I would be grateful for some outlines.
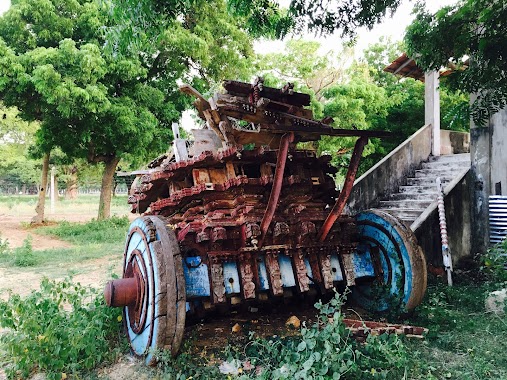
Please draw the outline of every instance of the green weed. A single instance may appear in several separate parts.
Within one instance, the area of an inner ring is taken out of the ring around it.
[[[36,265],[39,261],[35,254],[33,250],[32,243],[32,239],[31,235],[27,235],[29,236],[23,241],[23,246],[11,249],[7,240],[0,239],[0,262],[7,263],[17,267],[31,267]]]
[[[119,341],[121,309],[106,307],[101,293],[94,289],[82,286],[68,279],[62,282],[56,282],[45,279],[41,283],[39,291],[33,291],[26,299],[12,293],[8,301],[0,301],[0,327],[7,329],[0,336],[0,363],[9,379],[26,378],[35,371],[44,372],[48,379],[60,379],[67,374],[78,375],[105,363],[112,362],[123,349]]]
[[[32,245],[32,238],[30,234],[23,242],[22,246],[14,249],[12,253],[13,257],[13,264],[18,267],[28,267],[35,266],[38,261],[34,253]]]
[[[466,282],[461,282],[458,277],[455,286],[449,287],[443,284],[433,284],[429,286],[426,298],[415,317],[409,323],[427,327],[430,331],[424,342],[407,341],[406,345],[413,357],[418,359],[413,361],[409,379],[458,379],[462,380],[483,379],[507,379],[507,322],[504,316],[498,316],[485,311],[484,301],[490,291],[499,289],[505,286],[499,278],[491,277],[487,280],[470,279]]]
[[[404,345],[400,338],[395,335],[368,336],[365,343],[361,343],[351,337],[351,333],[343,322],[343,315],[341,311],[345,296],[336,293],[334,298],[329,302],[324,304],[319,301],[315,306],[318,311],[317,321],[310,327],[305,326],[301,327],[301,336],[283,339],[275,338],[269,340],[261,339],[253,339],[241,350],[229,354],[228,362],[234,361],[248,364],[249,372],[243,370],[240,379],[256,378],[261,379],[352,379],[401,378],[405,372],[408,362],[408,355]]]
[[[315,305],[319,314],[316,321],[312,326],[302,326],[300,335],[285,337],[274,336],[269,339],[257,338],[254,333],[250,332],[247,342],[227,346],[223,353],[218,353],[216,359],[223,361],[220,375],[216,363],[211,365],[202,358],[196,358],[187,346],[179,357],[175,358],[163,353],[159,355],[159,372],[151,377],[175,379],[199,378],[206,379],[226,378],[251,379],[378,379],[384,378],[395,379],[402,378],[409,362],[407,352],[401,339],[394,335],[369,336],[365,342],[361,343],[352,338],[351,334],[343,322],[341,308],[345,297],[336,293],[334,298],[329,302],[324,304],[320,302]],[[233,371],[225,375],[228,369]]]
[[[491,278],[498,279],[496,280],[507,282],[507,239],[504,242],[495,246],[488,250],[486,254],[482,256],[480,261],[481,263],[480,270],[485,274]]]
[[[111,218],[99,221],[95,220],[85,223],[72,223],[64,221],[55,226],[41,227],[37,229],[37,233],[52,235],[75,244],[102,243],[121,242],[123,243],[128,227],[130,223],[127,217],[111,217]]]
[[[9,244],[8,239],[2,239],[0,235],[0,257],[9,253],[10,253],[10,248]]]

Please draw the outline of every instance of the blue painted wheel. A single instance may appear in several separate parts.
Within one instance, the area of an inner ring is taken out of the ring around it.
[[[421,303],[425,293],[427,284],[427,274],[425,257],[412,231],[399,219],[387,213],[377,210],[368,210],[356,216],[359,235],[358,251],[366,251],[370,252],[375,272],[375,278],[363,279],[359,280],[352,290],[352,297],[355,302],[366,309],[373,311],[380,311],[393,310],[401,312],[409,311]]]
[[[138,297],[141,301],[134,306],[128,306],[124,308],[124,319],[128,337],[132,351],[136,356],[143,357],[148,365],[152,365],[156,362],[155,354],[157,350],[169,349],[173,355],[177,354],[183,335],[185,320],[185,285],[181,257],[178,243],[173,230],[167,227],[163,220],[155,216],[146,216],[135,219],[129,227],[125,250],[123,267],[124,277],[135,277],[139,278]]]

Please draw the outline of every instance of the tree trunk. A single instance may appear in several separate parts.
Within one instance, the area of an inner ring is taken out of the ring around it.
[[[78,186],[77,167],[73,166],[70,171],[69,178],[66,184],[66,188],[65,199],[69,200],[73,200],[77,198],[78,196]]]
[[[114,157],[105,162],[105,169],[102,177],[101,192],[100,196],[98,216],[98,220],[106,219],[110,217],[110,210],[112,194],[114,176],[117,165],[121,159]]]
[[[46,192],[48,183],[49,161],[50,157],[50,153],[45,153],[43,157],[43,163],[41,179],[41,185],[39,189],[38,197],[38,201],[35,209],[36,215],[32,218],[31,223],[34,224],[41,224],[44,220],[44,213]]]

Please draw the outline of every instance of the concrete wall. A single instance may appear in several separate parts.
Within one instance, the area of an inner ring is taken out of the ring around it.
[[[346,207],[345,212],[351,214],[376,206],[380,199],[387,194],[397,191],[404,178],[414,171],[418,167],[421,162],[427,160],[431,152],[431,126],[427,125],[421,128],[354,182],[354,186]]]
[[[470,152],[470,134],[466,132],[461,132],[446,130],[441,130],[440,132],[441,150],[440,148],[441,155],[457,154]]]
[[[460,260],[467,258],[472,254],[471,247],[471,194],[470,189],[472,182],[472,175],[471,170],[464,170],[460,176],[446,186],[444,190],[444,203],[447,225],[448,241],[454,266],[459,265]],[[437,203],[435,200],[411,226],[426,256],[427,262],[435,266],[442,266],[442,260],[441,241]]]
[[[507,195],[507,108],[493,115],[486,126],[482,127],[477,126],[472,123],[471,128],[471,147],[473,204],[472,205],[472,219],[474,223],[472,231],[472,249],[474,253],[485,253],[489,245],[488,202],[489,195]]]

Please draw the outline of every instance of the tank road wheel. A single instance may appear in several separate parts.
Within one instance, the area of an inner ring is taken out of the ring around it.
[[[359,240],[358,251],[369,251],[375,271],[376,279],[358,280],[356,286],[352,290],[352,297],[360,306],[373,311],[384,311],[392,309],[404,312],[412,309],[421,303],[426,290],[427,282],[427,273],[425,257],[412,231],[399,219],[387,213],[377,210],[368,210],[357,215],[356,219],[359,233]]]
[[[175,234],[172,229],[168,228],[163,220],[155,216],[146,216],[135,219],[129,227],[124,255],[123,272],[123,279],[115,280],[107,284],[105,291],[106,302],[111,306],[124,306],[124,319],[128,337],[132,351],[136,356],[144,357],[147,364],[155,364],[154,351],[161,349],[169,349],[174,356],[178,351],[182,340],[185,325],[186,305],[185,283],[179,246]]]

